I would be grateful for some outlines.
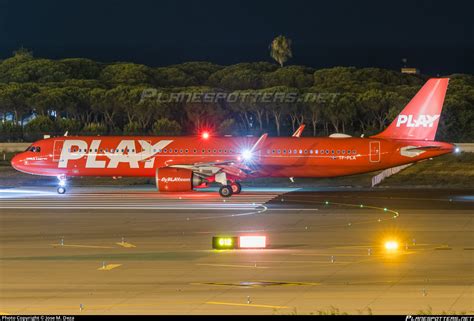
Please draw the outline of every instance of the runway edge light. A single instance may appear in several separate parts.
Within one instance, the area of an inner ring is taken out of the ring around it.
[[[266,236],[240,236],[239,239],[239,248],[243,249],[246,248],[251,249],[266,248]]]

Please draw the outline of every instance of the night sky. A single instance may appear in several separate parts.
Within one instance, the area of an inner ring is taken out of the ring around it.
[[[33,50],[35,56],[52,58],[85,57],[107,62],[116,61],[130,61],[156,66],[160,66],[188,61],[205,60],[220,64],[254,61],[271,61],[267,46],[276,35],[284,34],[293,40],[294,57],[289,64],[303,64],[317,68],[337,66],[378,67],[398,69],[402,66],[401,58],[408,58],[408,65],[418,67],[425,74],[474,73],[474,3],[470,1],[445,0],[441,1],[341,1],[283,1],[275,0],[231,1],[181,0],[167,1],[159,0],[107,1],[103,0],[51,1],[47,0],[13,1],[0,0],[0,59],[10,56],[12,51],[21,46]]]

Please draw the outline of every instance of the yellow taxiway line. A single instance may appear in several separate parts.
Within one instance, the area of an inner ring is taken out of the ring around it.
[[[219,305],[237,306],[248,307],[262,308],[281,309],[288,309],[288,307],[286,306],[277,306],[269,305],[253,304],[249,303],[249,304],[236,303],[224,302],[208,301],[210,302],[205,302],[206,304]]]
[[[222,264],[210,264],[201,263],[195,265],[203,266],[207,266],[224,267],[243,268],[250,268],[265,269],[270,268],[265,266],[251,265],[240,265]]]
[[[106,271],[114,269],[122,265],[123,264],[108,264],[106,265],[101,267],[96,270],[99,270]]]
[[[126,242],[117,242],[116,244],[125,248],[135,248],[136,246],[130,243]]]
[[[64,244],[65,245],[57,244],[50,244],[51,246],[56,247],[65,247],[82,248],[93,248],[110,249],[114,247],[106,246],[100,246],[86,245],[82,245]]]

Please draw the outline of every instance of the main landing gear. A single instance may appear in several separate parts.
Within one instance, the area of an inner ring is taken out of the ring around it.
[[[231,185],[232,189],[232,193],[235,194],[240,194],[242,188],[240,183],[238,182],[233,182]]]
[[[57,192],[58,194],[62,194],[66,193],[66,177],[64,176],[58,176],[58,183]]]
[[[239,182],[232,180],[228,180],[225,172],[220,172],[215,175],[215,182],[220,183],[221,185],[219,192],[220,195],[225,198],[232,196],[234,194],[239,194],[241,191],[241,186]]]
[[[221,186],[219,190],[219,194],[223,197],[229,197],[233,195],[234,194],[239,194],[241,191],[241,184],[237,182],[233,182],[229,185],[225,185]]]
[[[222,185],[219,190],[219,194],[223,197],[229,197],[233,194],[232,189],[233,188],[229,185]]]

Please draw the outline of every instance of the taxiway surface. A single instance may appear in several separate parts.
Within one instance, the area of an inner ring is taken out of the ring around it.
[[[474,313],[474,247],[473,235],[474,195],[473,190],[365,190],[337,189],[321,191],[304,191],[293,189],[249,189],[224,201],[214,192],[159,194],[148,188],[126,187],[72,188],[69,194],[57,195],[50,188],[28,187],[0,190],[0,314],[315,314],[332,311],[337,313],[414,314],[422,311],[436,313]],[[217,251],[211,249],[211,237],[217,235],[267,235],[269,247],[263,250],[237,250]],[[383,245],[386,240],[396,240],[400,248],[388,252]]]

